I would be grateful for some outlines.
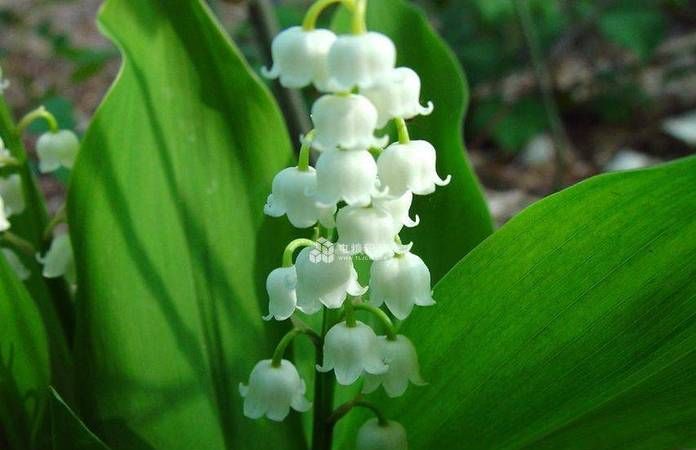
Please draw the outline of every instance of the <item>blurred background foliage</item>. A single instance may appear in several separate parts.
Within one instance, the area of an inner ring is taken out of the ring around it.
[[[416,0],[448,43],[466,71],[470,87],[470,108],[463,131],[471,158],[487,192],[495,216],[499,224],[531,202],[559,188],[604,171],[642,167],[689,154],[696,144],[696,2],[692,0]],[[97,31],[94,21],[100,0],[1,0],[0,5],[0,65],[13,86],[5,93],[19,114],[43,102],[57,117],[62,126],[82,131],[118,70],[118,53]],[[277,29],[298,24],[309,2],[304,0],[208,1],[255,70],[268,63],[268,42]],[[299,94],[280,91],[274,87],[289,118],[291,132],[299,133],[308,127],[307,119],[293,113],[307,108]],[[45,189],[60,199],[64,187],[47,179]]]

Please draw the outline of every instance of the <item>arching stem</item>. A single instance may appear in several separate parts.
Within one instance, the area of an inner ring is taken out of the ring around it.
[[[394,121],[397,131],[398,136],[398,140],[400,144],[407,144],[410,142],[410,138],[406,123],[403,118],[397,117]]]
[[[272,357],[272,367],[280,367],[284,355],[287,348],[294,338],[299,335],[304,334],[308,336],[317,348],[321,348],[322,344],[322,338],[313,329],[306,327],[297,327],[289,331],[281,340],[276,347]]]
[[[337,422],[351,411],[354,407],[361,407],[369,409],[374,413],[378,420],[380,426],[387,426],[389,422],[385,415],[381,412],[377,406],[371,402],[362,399],[362,398],[359,394],[356,398],[338,407],[331,415],[328,420],[329,425],[333,427]]]
[[[284,251],[282,259],[282,267],[288,267],[292,266],[293,262],[293,255],[295,251],[299,248],[315,246],[316,242],[305,238],[300,238],[292,241],[287,245]]]
[[[41,106],[26,114],[20,121],[17,126],[17,134],[21,136],[29,125],[34,121],[38,119],[45,119],[49,127],[50,131],[54,133],[59,131],[58,123],[53,114],[48,111],[44,106]]]
[[[387,339],[391,341],[396,340],[396,329],[393,323],[386,313],[381,309],[369,304],[365,303],[360,303],[353,306],[353,309],[358,310],[363,310],[369,312],[382,322],[385,327],[387,331]]]

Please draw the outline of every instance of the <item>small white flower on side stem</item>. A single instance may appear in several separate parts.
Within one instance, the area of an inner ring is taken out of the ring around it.
[[[16,254],[11,250],[3,247],[2,252],[9,266],[13,269],[17,276],[20,280],[24,281],[30,278],[31,274],[30,270],[24,265]]]
[[[386,372],[388,368],[381,356],[379,350],[378,339],[372,328],[357,320],[354,327],[348,326],[346,322],[342,322],[335,325],[328,331],[325,337],[323,350],[324,360],[322,366],[317,365],[317,370],[324,372],[334,370],[338,384],[349,385],[355,382],[363,373],[378,374]]]
[[[298,26],[285,29],[274,38],[271,49],[273,61],[273,67],[269,70],[262,67],[262,74],[268,78],[278,78],[282,86],[289,88],[302,88],[314,82],[319,89],[327,89],[327,55],[336,38],[335,34],[329,30],[323,29],[305,30]]]
[[[0,195],[0,232],[2,232],[8,230],[11,226],[10,222],[9,222],[5,212],[5,207],[3,198]]]
[[[428,102],[427,106],[421,106],[420,101],[421,82],[416,72],[409,68],[400,67],[393,70],[370,87],[361,91],[375,106],[378,112],[378,127],[382,128],[391,120],[398,117],[405,119],[409,119],[418,115],[429,115],[433,110],[433,102]]]
[[[4,205],[5,215],[8,217],[20,214],[25,210],[25,203],[21,176],[18,174],[13,174],[6,177],[0,177],[0,197],[2,197],[4,201]]]
[[[263,317],[264,320],[270,320],[274,318],[279,321],[287,320],[295,311],[297,304],[296,292],[297,278],[295,266],[283,267],[274,269],[267,278],[266,284],[266,288],[269,298],[269,314]]]
[[[36,149],[39,159],[39,170],[42,174],[54,171],[58,169],[62,166],[69,169],[73,167],[80,145],[78,137],[71,130],[60,130],[56,132],[47,132],[41,135],[38,140],[36,145]]]
[[[410,190],[417,195],[426,195],[434,192],[436,186],[445,186],[451,181],[451,175],[443,180],[438,175],[436,171],[436,153],[434,147],[428,142],[421,140],[414,140],[404,144],[394,142],[382,152],[377,161],[379,177],[382,183],[388,187],[390,195],[399,196]]]
[[[272,192],[268,197],[264,210],[265,214],[274,217],[279,217],[285,214],[292,225],[298,228],[305,228],[313,226],[319,221],[324,224],[332,224],[335,206],[319,206],[314,199],[309,197],[307,193],[316,190],[317,182],[317,175],[315,169],[310,167],[303,171],[295,167],[289,167],[278,173],[274,178],[272,185]]]
[[[305,397],[306,387],[297,370],[290,361],[283,359],[278,367],[274,367],[271,359],[259,361],[251,372],[248,386],[240,383],[239,388],[240,393],[244,399],[244,415],[255,420],[264,416],[275,421],[283,421],[289,413],[291,407],[297,411],[302,412],[308,411],[312,404]]]
[[[379,336],[379,345],[381,354],[385,362],[389,368],[385,373],[376,375],[366,374],[363,389],[363,393],[370,393],[374,391],[382,384],[385,391],[390,398],[398,397],[404,394],[410,381],[413,385],[421,386],[427,384],[421,376],[416,349],[410,340],[402,335],[397,335],[395,340],[390,340],[385,336]]]
[[[391,39],[385,35],[377,32],[367,32],[367,33],[339,36],[331,47],[328,56],[328,72],[331,79],[335,81],[336,85],[345,91],[349,91],[355,87],[366,88],[372,85],[387,74],[394,68],[396,59],[396,49]]]
[[[366,150],[371,146],[385,144],[373,135],[376,128],[378,113],[373,104],[365,96],[354,94],[338,94],[336,95],[324,95],[315,102],[312,107],[311,117],[315,127],[316,134],[311,146],[321,151],[329,151],[337,149],[352,150]]]
[[[320,310],[322,305],[332,309],[340,308],[348,295],[358,296],[364,294],[367,289],[361,286],[358,281],[358,276],[350,256],[345,254],[329,242],[328,245],[321,249],[308,247],[301,250],[296,259],[295,264],[297,276],[297,287],[296,291],[298,308],[308,314],[312,314]]]
[[[54,237],[47,253],[42,257],[37,255],[37,261],[43,265],[43,276],[47,278],[55,278],[63,276],[71,283],[75,284],[76,278],[73,251],[69,235],[67,233]]]
[[[338,201],[343,201],[350,205],[366,205],[370,203],[372,196],[378,194],[377,183],[377,165],[372,155],[367,151],[353,151],[335,150],[322,153],[317,162],[317,185],[315,193],[308,190],[308,194],[313,195],[320,205],[335,205]]]
[[[358,206],[346,206],[339,211],[336,218],[336,224],[339,237],[338,244],[345,251],[351,254],[365,253],[370,259],[377,260],[391,257],[395,252],[406,248],[396,242],[395,238],[401,227],[397,227],[394,218],[384,210],[371,206],[364,207]]]
[[[432,296],[430,271],[421,258],[409,251],[401,254],[397,253],[391,258],[373,262],[370,272],[370,304],[377,307],[384,303],[397,319],[402,320],[407,318],[415,305],[422,306],[429,306],[435,304]]]
[[[385,424],[379,423],[378,418],[372,418],[363,424],[358,431],[356,443],[356,450],[408,450],[407,435],[405,429],[400,423],[390,420]]]

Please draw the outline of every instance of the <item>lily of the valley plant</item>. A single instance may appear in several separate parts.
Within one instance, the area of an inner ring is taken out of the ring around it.
[[[297,239],[288,244],[282,258],[282,266],[269,273],[266,284],[270,308],[265,320],[293,320],[294,328],[280,341],[273,355],[255,365],[246,384],[240,384],[240,392],[244,399],[244,415],[253,419],[285,420],[291,409],[301,412],[311,411],[312,405],[306,397],[306,384],[293,363],[285,357],[287,347],[296,336],[306,334],[318,348],[315,385],[322,385],[321,377],[332,376],[340,386],[362,382],[362,393],[353,400],[332,410],[331,400],[315,395],[313,449],[330,449],[332,428],[336,422],[355,407],[367,407],[376,414],[358,430],[355,445],[358,450],[402,450],[408,448],[405,427],[381,414],[380,405],[363,397],[383,387],[388,397],[401,397],[410,385],[423,386],[415,344],[398,332],[393,319],[407,320],[416,306],[434,306],[429,268],[398,236],[403,227],[418,226],[419,218],[411,219],[410,207],[414,195],[427,195],[450,181],[435,173],[436,149],[426,141],[410,139],[405,120],[432,112],[433,104],[421,105],[419,75],[408,67],[395,67],[397,49],[388,36],[365,29],[365,0],[342,0],[352,14],[352,34],[336,35],[330,30],[314,28],[317,18],[324,8],[339,1],[319,0],[308,10],[303,25],[286,29],[272,43],[273,66],[263,74],[278,79],[286,88],[302,88],[312,85],[322,93],[312,107],[313,130],[301,139],[298,164],[276,174],[264,213],[276,217],[284,216],[297,228],[314,228],[313,239]],[[308,315],[324,313],[322,330],[314,330],[293,315],[298,311]],[[365,287],[360,284],[354,261],[370,261],[369,281]],[[388,134],[379,131],[392,121],[397,131],[399,141],[389,144]],[[355,318],[358,310],[373,316],[373,321],[364,322]],[[319,153],[315,166],[310,166],[311,148]]]

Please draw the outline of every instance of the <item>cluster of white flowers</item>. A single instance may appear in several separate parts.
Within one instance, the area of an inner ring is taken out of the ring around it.
[[[275,176],[264,212],[277,218],[285,214],[292,225],[299,228],[315,227],[313,240],[299,239],[287,245],[282,265],[268,275],[269,314],[264,319],[287,320],[297,311],[313,315],[324,308],[341,311],[341,319],[322,336],[306,328],[296,328],[287,335],[312,334],[320,344],[324,360],[317,363],[318,372],[334,372],[338,384],[349,385],[363,377],[363,395],[382,387],[390,398],[402,395],[410,384],[423,385],[416,350],[409,338],[397,333],[388,312],[400,321],[407,318],[415,306],[433,306],[430,273],[425,263],[398,239],[401,228],[417,226],[419,218],[412,219],[409,212],[414,195],[426,195],[450,181],[436,174],[436,150],[428,141],[410,140],[404,120],[431,113],[433,104],[420,104],[420,78],[412,68],[396,67],[396,49],[389,36],[364,30],[364,0],[348,0],[354,15],[354,34],[336,36],[331,30],[313,28],[317,13],[330,2],[323,0],[311,7],[302,27],[292,27],[280,33],[272,43],[273,67],[262,72],[288,88],[301,88],[312,85],[322,93],[310,109],[314,129],[302,138],[298,165],[283,170]],[[245,414],[253,419],[264,416],[277,421],[285,419],[291,408],[304,412],[311,406],[305,397],[305,385],[293,363],[282,358],[287,341],[282,340],[272,359],[259,362],[251,373],[248,386],[240,384]],[[400,424],[382,418],[364,423],[357,436],[357,450],[383,449],[400,450],[407,448],[405,430]],[[363,257],[371,259],[369,286],[360,286],[353,259]],[[355,319],[356,309],[374,314],[387,333],[379,337],[371,326]],[[377,136],[390,121],[395,124],[399,140],[389,145],[389,135]],[[314,168],[309,165],[311,147],[320,153]],[[293,265],[293,252],[302,247]]]
[[[68,130],[59,130],[55,125],[55,119],[43,108],[39,108],[27,115],[26,125],[40,116],[48,119],[54,129],[41,135],[36,144],[36,149],[39,159],[39,170],[43,173],[55,171],[61,167],[72,168],[76,156],[79,149],[79,140],[73,132]],[[55,236],[44,256],[39,254],[33,255],[39,263],[43,265],[42,275],[47,278],[65,277],[68,282],[75,284],[75,272],[72,248],[68,234],[64,232]],[[0,176],[0,233],[7,233],[11,226],[9,217],[21,215],[26,209],[23,180],[19,172]],[[31,278],[31,272],[15,252],[11,248],[3,247],[1,253],[20,279],[25,280]],[[4,141],[0,137],[0,169],[6,167],[10,170],[17,168],[20,164],[5,146]],[[24,244],[24,250],[28,252],[29,247]],[[13,235],[14,241],[21,239]],[[24,129],[21,124],[19,130]]]

